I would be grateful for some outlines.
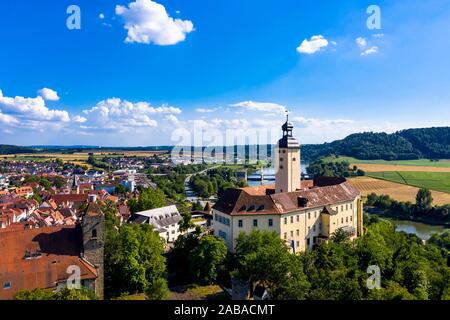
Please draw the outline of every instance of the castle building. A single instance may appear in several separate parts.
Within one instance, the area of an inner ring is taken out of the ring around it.
[[[270,185],[233,189],[228,189],[213,207],[214,223],[214,234],[224,239],[230,252],[235,250],[235,241],[241,232],[248,233],[255,229],[259,230],[274,231],[283,239],[293,252],[299,252],[311,249],[329,240],[333,233],[340,229],[348,233],[352,240],[363,233],[363,219],[361,193],[343,178],[325,177],[301,181],[300,152],[300,145],[293,136],[293,125],[288,121],[282,126],[283,134],[276,148],[276,178],[275,185]]]

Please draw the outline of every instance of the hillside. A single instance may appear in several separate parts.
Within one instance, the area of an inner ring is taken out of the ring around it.
[[[400,131],[390,134],[369,132],[353,134],[343,139],[329,143],[312,145],[302,145],[302,155],[305,161],[310,161],[323,156],[335,155],[348,156],[364,160],[382,159],[385,160],[407,160],[424,158],[437,159],[450,159],[450,127],[433,127],[435,128],[409,129]]]
[[[16,154],[34,153],[35,152],[34,150],[30,148],[17,146],[7,145],[0,145],[0,153],[1,155]]]

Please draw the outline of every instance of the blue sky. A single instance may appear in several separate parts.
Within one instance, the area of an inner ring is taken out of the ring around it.
[[[174,143],[180,132],[191,132],[196,125],[204,130],[237,130],[242,134],[251,129],[278,128],[284,119],[283,108],[289,108],[295,127],[295,134],[301,143],[318,143],[341,138],[353,132],[370,131],[393,131],[405,128],[450,125],[450,75],[450,1],[436,0],[364,1],[296,0],[268,1],[163,0],[114,1],[110,0],[40,1],[5,0],[0,2],[0,36],[2,43],[0,54],[0,143],[27,145],[40,144],[88,144],[110,146],[142,146]],[[81,9],[81,30],[69,30],[66,25],[68,5],[76,4]],[[381,29],[369,30],[366,23],[369,16],[366,11],[370,5],[377,5],[381,11]]]

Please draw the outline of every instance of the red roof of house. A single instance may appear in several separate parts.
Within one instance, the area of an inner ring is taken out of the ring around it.
[[[337,184],[312,187],[310,182],[307,188],[293,192],[279,193],[273,193],[273,186],[263,186],[234,189],[228,189],[225,193],[213,207],[214,209],[227,214],[234,215],[257,214],[283,214],[299,210],[311,208],[319,208],[338,203],[354,200],[360,193],[357,189],[344,180]],[[299,199],[306,199],[306,206],[299,206]]]
[[[52,195],[52,199],[56,202],[55,203],[59,205],[63,203],[70,202],[84,202],[88,200],[88,195],[86,194],[59,194],[55,195]]]
[[[0,288],[0,299],[12,299],[15,293],[22,290],[28,290],[36,288],[54,288],[58,282],[65,281],[69,276],[67,273],[67,268],[72,265],[80,266],[82,279],[95,279],[97,276],[97,270],[80,257],[82,245],[81,232],[78,227],[46,227],[35,229],[20,229],[16,228],[0,230],[0,283],[11,282],[11,289],[6,289]],[[41,254],[26,260],[27,253]]]

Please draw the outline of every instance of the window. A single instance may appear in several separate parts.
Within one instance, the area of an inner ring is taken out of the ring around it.
[[[353,209],[353,204],[351,203],[350,205],[350,209]]]
[[[308,228],[308,232],[310,232],[311,227],[309,225]]]
[[[299,236],[299,229],[296,230],[296,235]]]
[[[346,204],[346,210],[348,210],[348,204]]]
[[[308,247],[310,244],[310,239],[308,237],[307,242]]]
[[[296,160],[295,156],[292,160],[292,161],[296,161]]]
[[[350,217],[350,221],[352,221],[353,220],[351,215]]]
[[[258,220],[256,219],[253,220],[253,225],[254,227],[258,227]]]
[[[286,226],[287,222],[287,217],[285,217],[284,219],[284,223]]]
[[[280,157],[280,161],[283,161],[283,159],[284,158]]]
[[[337,214],[339,211],[339,207],[337,205],[336,210]]]
[[[316,226],[314,224],[313,226],[313,230],[315,233],[316,229]]]
[[[341,211],[343,211],[343,205],[341,205]]]
[[[93,229],[91,233],[91,240],[97,240],[97,230],[95,229]]]
[[[294,231],[290,231],[290,235],[292,239],[294,236]]]
[[[174,229],[172,232],[171,230],[171,234],[175,234],[175,233]]]
[[[286,150],[281,151],[284,153],[286,153]]]
[[[322,223],[319,223],[319,229],[321,232],[322,227]]]
[[[286,241],[287,237],[287,233],[284,233],[284,238]]]
[[[281,164],[280,167],[281,171],[283,168],[283,166]]]
[[[219,237],[223,238],[225,241],[227,237],[225,232],[224,232],[220,230],[219,231]]]
[[[296,241],[296,246],[299,247],[300,245],[300,241]]]
[[[238,227],[241,228],[243,227],[243,220],[238,220]]]
[[[314,218],[318,217],[317,216],[317,211],[315,211],[314,214]]]
[[[299,215],[296,216],[296,221],[299,222]]]
[[[10,289],[11,287],[11,283],[10,281],[6,281],[4,282],[3,283],[3,289]]]
[[[273,219],[269,219],[268,222],[269,227],[272,227],[273,225]]]
[[[348,222],[348,217],[346,217],[346,222]]]
[[[310,212],[308,212],[308,219],[310,219]]]
[[[294,222],[294,218],[292,215],[290,218],[290,223],[293,223]]]

